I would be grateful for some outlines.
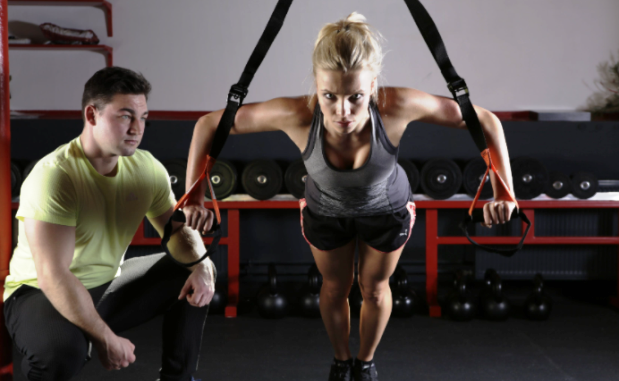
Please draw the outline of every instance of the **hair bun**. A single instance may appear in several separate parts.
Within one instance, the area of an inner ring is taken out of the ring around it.
[[[365,23],[366,21],[366,17],[361,14],[356,12],[352,12],[350,15],[349,14],[345,20],[345,21],[357,23]]]

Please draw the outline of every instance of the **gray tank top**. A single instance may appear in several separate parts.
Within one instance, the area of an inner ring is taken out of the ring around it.
[[[371,147],[369,157],[360,168],[345,170],[335,168],[327,161],[324,150],[324,132],[323,115],[317,102],[315,109],[307,145],[302,155],[308,174],[305,186],[305,195],[308,208],[314,213],[330,217],[345,218],[389,214],[404,207],[412,198],[410,187],[405,171],[397,164],[398,148],[393,146],[387,136],[377,106],[370,102],[369,112],[371,121]]]

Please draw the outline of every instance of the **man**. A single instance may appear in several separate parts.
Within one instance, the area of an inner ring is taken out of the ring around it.
[[[21,366],[29,380],[68,380],[77,374],[90,357],[90,343],[94,346],[104,367],[109,370],[127,367],[136,360],[133,344],[118,333],[147,321],[159,314],[163,314],[163,351],[160,381],[191,380],[197,365],[203,327],[214,290],[215,268],[209,258],[188,270],[176,265],[162,253],[123,261],[123,256],[145,215],[160,234],[173,211],[174,199],[165,168],[148,152],[137,149],[142,138],[148,113],[147,99],[151,86],[143,76],[127,69],[114,67],[99,70],[86,82],[82,102],[84,129],[80,136],[41,159],[23,184],[17,217],[20,221],[18,243],[11,261],[4,294],[6,325],[16,345],[24,356]],[[198,233],[176,222],[169,248],[175,258],[185,262],[194,260],[206,250]],[[205,216],[207,230],[212,226],[213,216],[211,212]]]

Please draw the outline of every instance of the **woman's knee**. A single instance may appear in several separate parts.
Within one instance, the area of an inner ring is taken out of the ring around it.
[[[384,301],[386,297],[391,295],[388,279],[383,281],[364,281],[361,277],[359,283],[360,290],[363,298],[363,302],[375,305],[381,305]]]
[[[333,301],[339,301],[347,299],[350,292],[352,286],[353,280],[352,278],[348,279],[344,279],[335,281],[323,280],[322,288],[321,293],[321,298],[326,298]]]

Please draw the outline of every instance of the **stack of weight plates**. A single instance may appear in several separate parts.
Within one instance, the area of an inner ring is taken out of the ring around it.
[[[234,165],[230,162],[225,160],[220,159],[217,160],[210,173],[211,184],[212,184],[215,197],[219,200],[225,199],[234,193],[236,189],[238,181],[237,176],[237,171]],[[210,192],[207,188],[205,195],[208,199],[212,198]]]
[[[281,189],[283,182],[283,175],[280,166],[274,160],[264,159],[259,159],[251,162],[244,168],[241,181],[246,193],[258,200],[267,200],[275,196]]]
[[[398,159],[398,163],[404,170],[407,176],[410,186],[412,194],[416,192],[419,186],[420,182],[420,175],[419,171],[416,166],[412,161],[404,159]]]
[[[421,172],[421,186],[425,194],[434,199],[441,200],[447,199],[457,193],[462,184],[462,173],[459,166],[453,160],[441,158],[438,158],[427,161],[423,166]]]
[[[515,196],[520,199],[527,200],[532,199],[542,194],[546,187],[549,179],[548,172],[542,163],[536,159],[528,157],[519,157],[511,160],[511,166],[513,177]]]
[[[307,176],[307,171],[301,158],[290,163],[287,168],[284,175],[284,181],[287,189],[295,198],[300,199],[304,197],[305,191],[305,184]]]

